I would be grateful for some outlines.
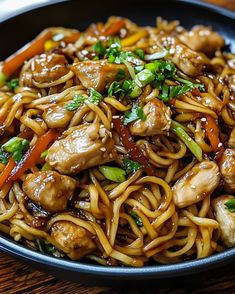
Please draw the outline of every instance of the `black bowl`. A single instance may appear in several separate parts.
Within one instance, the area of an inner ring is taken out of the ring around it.
[[[121,0],[117,1],[104,0],[100,1],[74,0],[72,1],[50,1],[50,4],[46,6],[40,5],[36,6],[32,5],[29,10],[21,11],[16,15],[12,15],[6,19],[0,20],[0,38],[1,42],[0,51],[0,60],[2,60],[12,53],[31,39],[44,28],[50,26],[58,26],[73,27],[82,30],[86,28],[90,23],[104,20],[111,15],[121,15],[129,18],[141,25],[154,25],[156,16],[161,16],[170,20],[175,19],[179,19],[184,26],[190,27],[196,24],[200,24],[211,25],[225,37],[227,44],[232,52],[235,52],[235,13],[230,11],[197,1],[183,0],[176,1],[174,0]],[[143,268],[113,267],[107,267],[96,265],[59,259],[33,251],[20,245],[6,237],[2,236],[0,239],[0,249],[6,252],[25,260],[38,268],[64,278],[76,281],[84,281],[91,284],[104,284],[123,281],[121,283],[140,282],[149,279],[153,280],[174,277],[198,273],[213,268],[225,265],[235,260],[235,248],[203,259],[190,261],[169,265],[163,265],[147,266]]]

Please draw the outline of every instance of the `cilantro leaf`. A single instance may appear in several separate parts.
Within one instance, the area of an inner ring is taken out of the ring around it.
[[[93,88],[90,88],[89,90],[90,94],[88,98],[88,101],[96,105],[98,105],[101,100],[102,100],[103,96],[97,91]]]
[[[137,106],[133,106],[135,107],[132,107],[131,111],[129,111],[125,112],[125,115],[123,121],[124,125],[126,125],[130,123],[139,119],[144,120],[146,119],[146,116],[143,111],[143,107]]]
[[[145,57],[145,53],[143,49],[137,48],[135,51],[135,53],[139,58],[143,60]]]
[[[15,90],[18,86],[19,88],[19,80],[20,79],[16,78],[14,79],[13,79],[8,82],[7,81],[7,85],[10,90]]]
[[[72,101],[71,101],[65,106],[66,110],[71,111],[77,110],[81,105],[85,102],[86,98],[84,95],[79,94],[75,94],[75,95]]]
[[[45,253],[52,254],[52,255],[57,252],[58,252],[55,246],[48,242],[43,240],[37,239],[36,238],[36,243],[37,247],[41,253]]]
[[[123,161],[123,165],[127,175],[134,173],[139,169],[142,167],[138,162],[130,160],[129,158],[124,158]]]
[[[224,203],[226,209],[227,209],[231,212],[235,212],[235,199],[232,199],[228,200],[228,201]]]
[[[93,49],[98,56],[104,56],[106,53],[106,49],[101,41],[98,41],[93,47]]]
[[[132,210],[129,212],[129,214],[135,221],[137,225],[137,226],[142,227],[143,225],[142,219]]]

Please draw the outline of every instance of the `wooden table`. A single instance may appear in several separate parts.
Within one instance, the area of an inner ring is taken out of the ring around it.
[[[61,280],[47,274],[40,272],[13,258],[4,253],[0,253],[0,294],[23,293],[45,293],[49,294],[70,293],[90,293],[88,294],[104,293],[109,294],[114,293],[124,293],[124,291],[112,288],[90,287],[79,284]],[[178,279],[178,281],[173,283],[166,283],[166,285],[158,285],[150,290],[145,289],[144,293],[156,293],[161,294],[169,293],[173,294],[190,293],[194,294],[198,293],[211,293],[215,294],[226,293],[235,293],[235,265],[230,265],[230,266],[200,274],[198,278],[190,277]],[[207,0],[207,2],[215,3],[222,6],[235,10],[235,0]],[[132,290],[132,293],[140,293],[140,290]]]

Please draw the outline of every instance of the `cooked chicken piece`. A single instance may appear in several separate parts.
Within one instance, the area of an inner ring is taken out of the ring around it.
[[[94,242],[93,242],[91,238],[91,234],[85,229],[71,222],[67,221],[58,221],[52,226],[51,231],[51,235],[59,245],[63,248],[64,248],[64,252],[73,260],[78,260],[82,258],[84,256],[95,250],[96,246]]]
[[[65,75],[69,72],[69,69],[67,65],[67,61],[63,55],[56,54],[52,53],[44,53],[46,54],[42,54],[39,56],[34,58],[31,64],[31,67],[32,77],[36,82],[43,83],[52,82],[60,78]]]
[[[227,149],[226,149],[221,158],[219,163],[220,169],[224,183],[224,187],[226,192],[235,192],[235,149],[231,149],[229,148]]]
[[[81,82],[84,87],[87,88],[93,88],[100,92],[103,92],[115,79],[119,71],[122,70],[125,72],[127,78],[129,76],[126,66],[122,64],[117,64],[109,63],[105,60],[100,60],[98,61],[87,61],[75,63],[71,68],[72,70]]]
[[[200,53],[194,51],[182,44],[178,44],[175,48],[175,52],[173,55],[172,60],[180,70],[181,70],[186,74],[192,77],[198,76],[198,75],[202,74],[203,70],[208,63],[208,59],[203,55]]]
[[[67,201],[72,195],[76,187],[76,181],[70,177],[61,175],[54,171],[40,171],[32,174],[27,175],[23,183],[23,190],[28,197],[34,202],[49,212],[53,213],[65,210],[67,207]]]
[[[214,55],[214,54],[217,49],[221,49],[225,44],[223,37],[221,37],[218,33],[213,31],[212,28],[201,25],[200,25],[193,27],[191,31],[185,32],[180,35],[179,38],[182,42],[193,50],[196,51],[202,52],[210,56]]]
[[[221,237],[223,241],[226,246],[231,247],[235,246],[235,213],[228,210],[225,205],[226,202],[232,199],[234,199],[234,197],[230,195],[223,195],[213,199],[212,204],[213,210],[214,208],[215,217],[220,227]]]
[[[170,129],[171,121],[171,113],[170,108],[166,106],[163,102],[157,99],[154,99],[149,102],[144,106],[143,111],[146,116],[146,120],[140,120],[140,119],[134,122],[129,125],[131,133],[134,135],[143,136],[152,136],[161,134],[169,130]]]
[[[91,124],[85,124],[71,128],[67,131],[63,133],[63,138],[54,142],[54,144],[49,148],[47,158],[46,156],[46,161],[48,161],[51,166],[63,174],[76,174],[82,170],[108,162],[114,160],[116,154],[114,150],[114,143],[113,139],[108,136],[105,128],[98,123]]]
[[[173,199],[176,206],[180,208],[186,207],[196,203],[204,199],[206,196],[211,194],[219,184],[220,176],[219,169],[216,163],[211,161],[204,161],[197,164],[188,172],[175,183],[173,187]]]
[[[53,105],[44,110],[44,111],[42,115],[43,118],[49,128],[63,128],[67,126],[71,119],[73,115],[73,112],[66,110],[65,106],[63,105]]]
[[[174,37],[164,36],[165,37],[160,37],[158,40],[162,46],[166,48],[170,48],[170,52],[172,52],[171,59],[176,66],[182,71],[186,74],[192,77],[195,77],[201,74],[205,68],[209,63],[209,59],[202,53],[194,51],[182,43],[181,44],[180,40]]]
[[[235,128],[231,131],[230,136],[228,142],[228,146],[232,148],[235,148]]]

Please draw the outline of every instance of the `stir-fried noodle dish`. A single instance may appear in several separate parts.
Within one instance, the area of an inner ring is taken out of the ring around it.
[[[83,32],[73,29],[58,27],[47,28],[32,41],[1,63],[0,86],[0,231],[29,248],[58,257],[113,266],[142,266],[152,264],[164,264],[205,257],[235,245],[235,57],[229,50],[222,37],[210,27],[199,25],[187,30],[176,21],[171,22],[158,18],[154,27],[141,27],[126,18],[110,17],[107,22],[92,24]]]

